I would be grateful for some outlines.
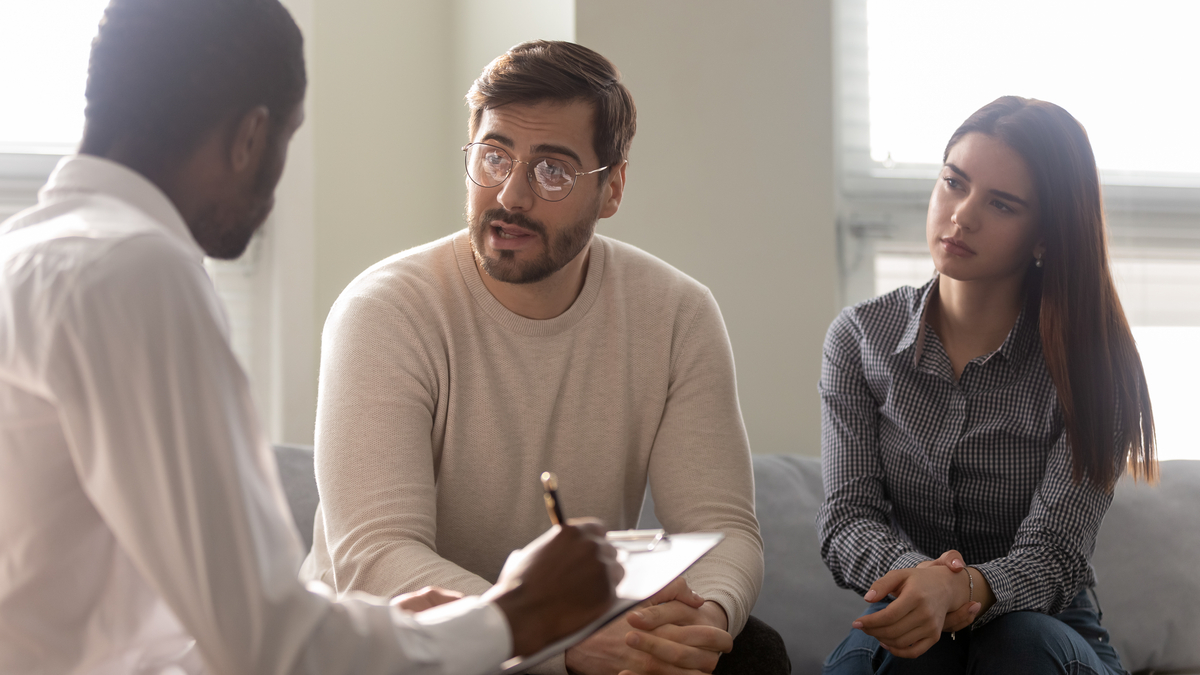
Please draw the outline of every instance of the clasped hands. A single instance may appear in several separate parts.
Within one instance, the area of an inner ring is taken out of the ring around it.
[[[713,672],[721,654],[732,651],[733,639],[727,631],[728,621],[723,609],[714,602],[706,601],[689,587],[681,576],[659,592],[566,652],[566,662],[569,672],[581,675],[699,675]]]
[[[896,598],[884,609],[859,618],[851,625],[876,638],[892,655],[903,658],[917,658],[940,640],[943,632],[959,631],[969,627],[981,613],[984,603],[992,604],[991,594],[983,575],[977,571],[971,572],[974,583],[973,600],[968,575],[962,572],[967,569],[959,552],[951,549],[935,560],[925,561],[912,568],[891,571],[875,582],[864,596],[867,602],[877,602],[891,595]]]

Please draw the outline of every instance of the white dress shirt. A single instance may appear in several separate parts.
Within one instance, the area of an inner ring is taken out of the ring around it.
[[[34,207],[0,225],[0,673],[222,673],[480,673],[496,667],[512,651],[508,624],[497,606],[472,597],[415,615],[363,597],[332,601],[327,586],[303,586],[295,577],[304,553],[285,500],[269,443],[260,428],[245,375],[230,349],[226,318],[202,264],[203,253],[168,198],[144,177],[118,164],[87,155],[62,160]]]

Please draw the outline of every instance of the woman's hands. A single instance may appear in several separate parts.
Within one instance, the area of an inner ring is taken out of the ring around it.
[[[989,607],[994,600],[981,573],[972,569],[975,586],[973,595],[961,554],[951,549],[935,560],[924,562],[913,568],[894,570],[875,582],[864,597],[867,602],[876,602],[892,594],[896,599],[885,608],[856,620],[853,625],[879,640],[882,646],[894,655],[903,658],[914,658],[921,655],[940,639],[942,632],[961,630],[969,626],[983,610],[985,601]]]

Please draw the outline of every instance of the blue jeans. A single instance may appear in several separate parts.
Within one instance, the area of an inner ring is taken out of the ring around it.
[[[881,674],[894,675],[911,673],[991,675],[1004,674],[1127,675],[1086,591],[1081,591],[1066,610],[1054,616],[1033,612],[1015,612],[999,617],[979,629],[959,631],[953,641],[948,632],[925,653],[914,659],[896,658],[883,649],[877,640],[856,629],[830,654],[823,667],[823,675],[862,675]],[[873,603],[864,614],[872,613],[886,607],[887,602]]]

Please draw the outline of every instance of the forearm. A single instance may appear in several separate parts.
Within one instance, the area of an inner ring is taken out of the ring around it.
[[[968,566],[966,570],[971,575],[967,578],[968,584],[968,601],[980,602],[981,608],[976,614],[981,617],[996,603],[996,598],[986,577],[980,569]]]
[[[864,594],[876,580],[893,570],[909,568],[931,559],[918,551],[908,542],[897,535],[889,525],[860,513],[858,509],[845,509],[827,499],[818,514],[817,524],[822,546],[822,557],[838,586]]]

